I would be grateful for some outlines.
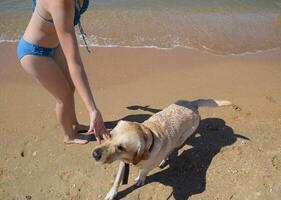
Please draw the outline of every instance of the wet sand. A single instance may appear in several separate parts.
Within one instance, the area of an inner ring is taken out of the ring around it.
[[[168,50],[112,48],[96,48],[90,55],[84,49],[80,49],[96,101],[102,112],[108,128],[112,128],[119,119],[142,121],[148,118],[155,110],[163,108],[178,99],[216,98],[232,101],[236,106],[224,108],[200,108],[202,120],[197,132],[178,153],[178,157],[173,156],[169,165],[162,169],[155,169],[150,173],[146,185],[140,188],[133,187],[137,171],[133,167],[129,179],[129,184],[121,187],[119,195],[120,199],[162,200],[166,199],[191,200],[279,200],[281,195],[281,91],[281,51],[277,50],[249,55],[231,56],[217,56],[195,50],[181,49]],[[97,143],[93,141],[86,145],[64,145],[61,130],[56,121],[54,111],[54,99],[31,77],[21,69],[15,55],[16,45],[11,43],[0,43],[0,50],[0,155],[0,199],[59,199],[72,200],[103,199],[110,188],[117,171],[118,163],[110,165],[98,165],[91,157],[91,150]],[[76,106],[79,120],[85,124],[89,123],[87,113],[78,96]]]

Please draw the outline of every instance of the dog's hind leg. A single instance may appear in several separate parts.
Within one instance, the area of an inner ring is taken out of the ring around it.
[[[167,163],[169,159],[169,157],[165,157],[167,158],[163,159],[159,165],[159,168],[163,169],[164,168],[167,166]]]
[[[182,144],[178,147],[172,150],[161,162],[158,167],[162,169],[166,167],[169,163],[169,161],[173,158],[177,157],[178,155],[179,148],[180,149],[186,144],[184,143]]]
[[[169,163],[169,162],[172,158],[172,157],[176,157],[178,152],[176,151],[178,150],[175,150],[173,151],[166,156],[161,162],[158,166],[160,169],[164,169]],[[175,156],[174,155],[175,153]]]

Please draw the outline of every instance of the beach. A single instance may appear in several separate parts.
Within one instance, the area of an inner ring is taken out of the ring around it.
[[[97,104],[102,112],[107,128],[112,128],[121,119],[141,122],[153,114],[155,109],[162,109],[179,99],[192,100],[202,98],[211,98],[232,101],[236,106],[219,108],[200,108],[202,120],[196,132],[164,169],[156,168],[149,174],[146,184],[140,188],[133,187],[137,169],[132,166],[128,184],[120,187],[119,199],[162,200],[166,199],[189,200],[279,200],[281,196],[281,137],[280,133],[281,123],[281,49],[235,55],[216,55],[206,51],[184,48],[175,48],[167,50],[150,48],[92,48],[92,54],[87,53],[85,48],[81,48],[81,54]],[[6,200],[29,199],[59,199],[72,200],[103,199],[110,188],[117,172],[118,162],[108,165],[99,165],[91,156],[91,151],[97,144],[96,140],[84,145],[64,145],[62,131],[55,118],[54,107],[55,101],[33,78],[24,72],[16,58],[16,43],[3,41],[0,45],[0,154],[0,199]],[[77,94],[76,99],[76,110],[79,121],[87,126],[88,114]]]

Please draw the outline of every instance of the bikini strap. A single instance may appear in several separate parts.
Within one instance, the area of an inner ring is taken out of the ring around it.
[[[79,2],[79,0],[74,0],[75,5],[75,9],[74,24],[75,25],[77,24],[79,28],[79,30],[85,45],[87,50],[89,53],[91,52],[89,48],[88,44],[86,40],[87,35],[84,30],[81,23],[80,18],[81,14],[83,14],[87,9],[89,5],[89,0],[84,0],[82,7],[81,6]],[[44,20],[49,23],[54,23],[52,19],[48,19],[44,17],[40,14],[36,8],[36,0],[32,0],[32,6],[33,12],[35,11],[38,15],[40,17]]]
[[[39,13],[37,8],[36,7],[36,0],[32,0],[32,9],[34,13],[35,11],[37,15],[45,21],[49,23],[53,23],[52,24],[54,23],[52,19],[48,19],[43,16]]]
[[[55,22],[51,19],[48,19],[41,15],[38,11],[38,9],[35,9],[35,11],[38,15],[40,17],[47,22],[52,24]]]
[[[79,29],[81,35],[83,40],[86,47],[86,49],[90,54],[91,52],[89,48],[88,44],[86,40],[87,35],[84,30],[81,23],[80,19],[81,13],[80,11],[83,9],[84,5],[84,2],[82,7],[81,8],[79,1],[80,0],[74,0],[75,2],[75,10],[79,11],[78,12],[76,16],[75,14],[75,19],[77,19],[77,22]],[[82,11],[85,12],[85,11],[86,10]],[[85,1],[87,0],[83,0]]]
[[[83,4],[81,8],[80,13],[81,15],[88,9],[89,5],[89,0],[84,0],[83,3]]]
[[[80,21],[80,19],[78,23],[79,30],[82,36],[82,38],[86,47],[87,50],[90,54],[91,52],[89,48],[88,44],[86,40],[87,34],[85,33]]]
[[[32,11],[34,12],[36,5],[36,0],[32,0]]]

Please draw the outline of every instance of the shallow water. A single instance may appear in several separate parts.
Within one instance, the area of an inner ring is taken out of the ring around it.
[[[239,54],[249,52],[253,52],[277,48],[281,48],[281,0],[215,0],[211,1],[207,0],[139,0],[97,0],[91,2],[90,10],[82,17],[82,23],[88,35],[88,41],[91,46],[99,46],[112,47],[116,46],[158,48],[168,49],[178,47],[201,49],[210,52],[218,54]],[[21,36],[27,24],[32,12],[31,7],[31,0],[0,0],[0,41],[15,41]]]

